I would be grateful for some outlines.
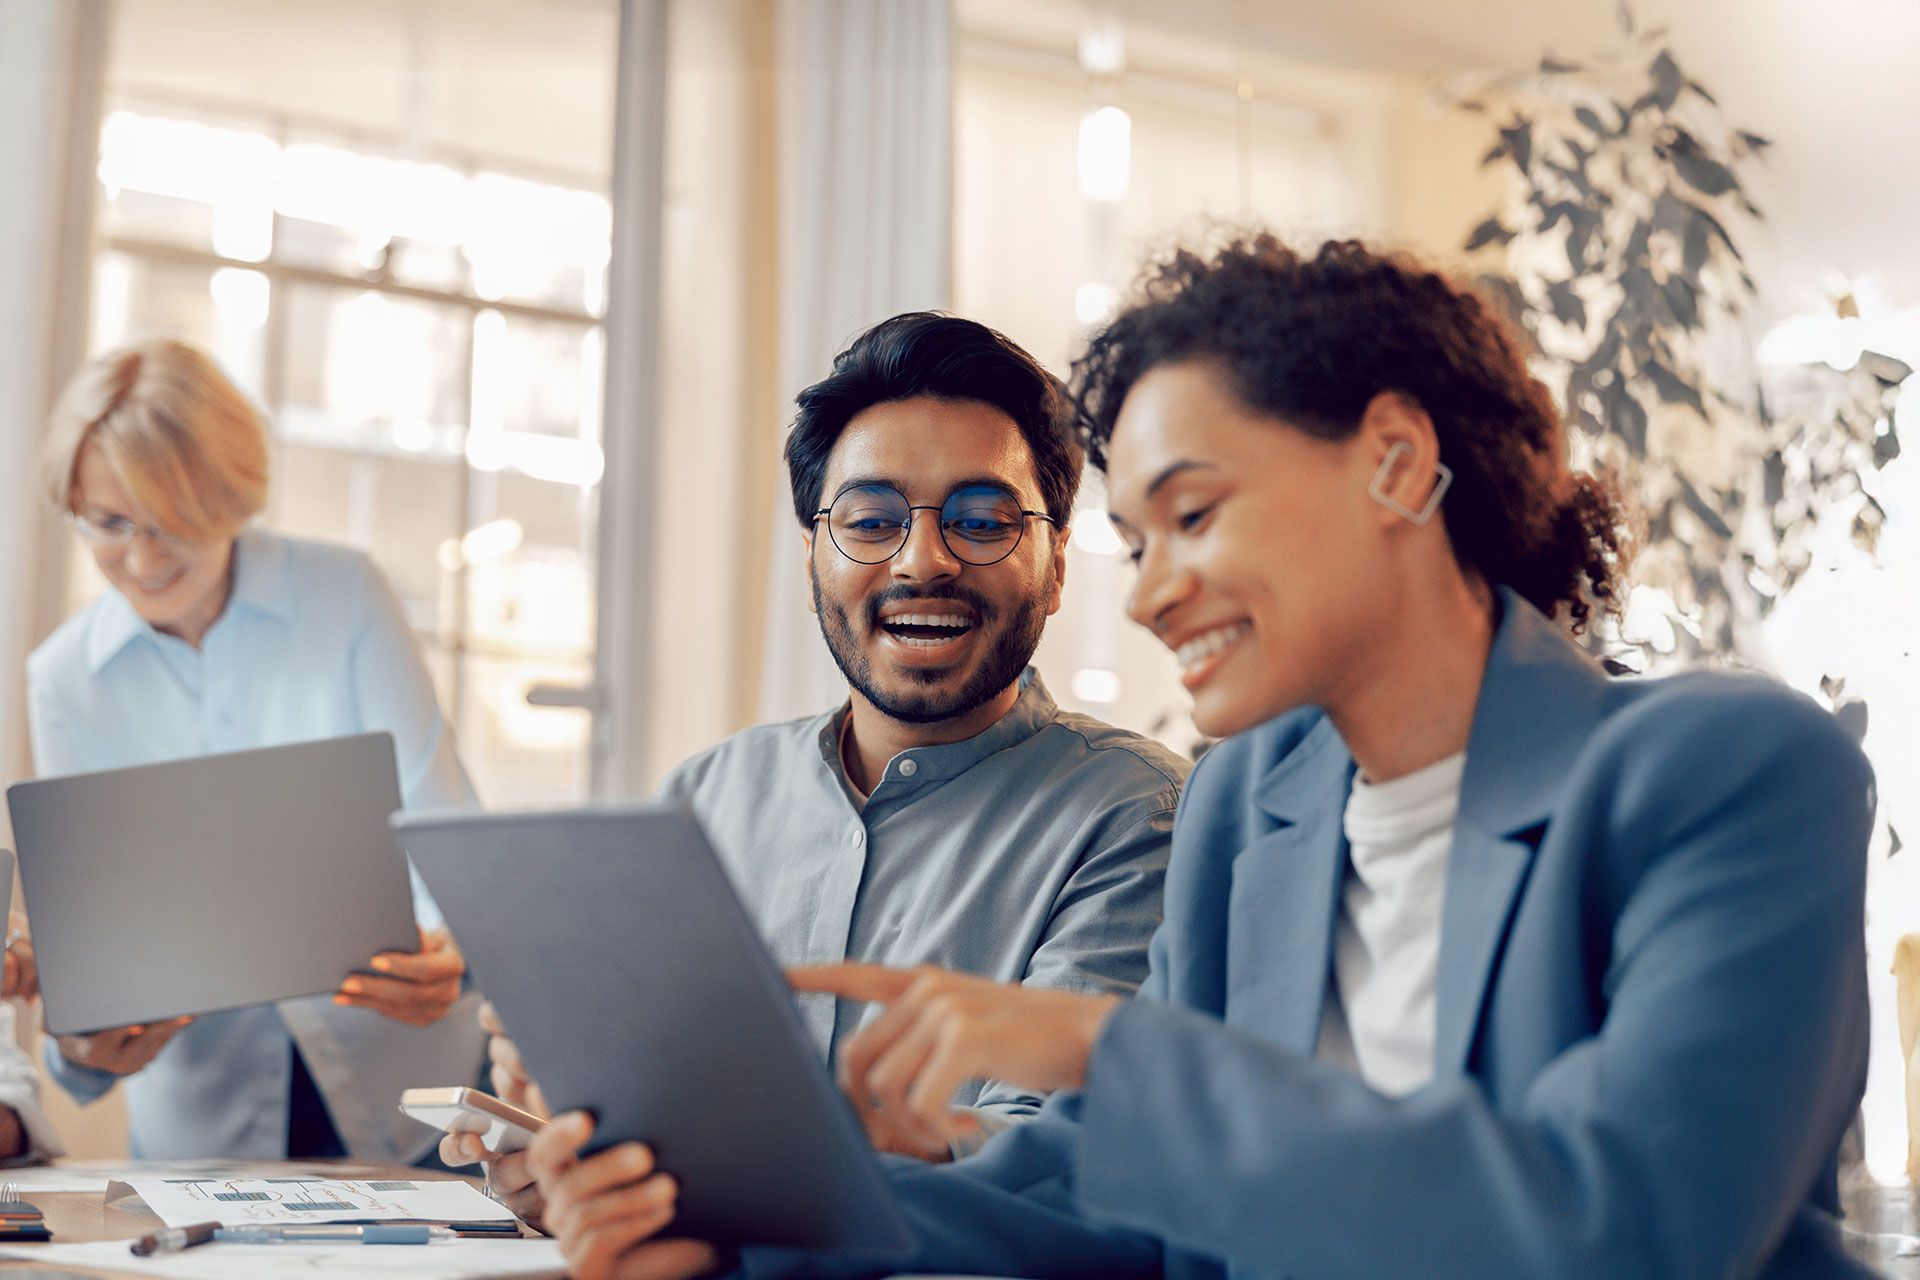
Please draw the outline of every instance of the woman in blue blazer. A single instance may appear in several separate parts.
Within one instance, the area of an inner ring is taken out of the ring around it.
[[[1873,779],[1858,749],[1819,706],[1763,678],[1697,674],[1662,680],[1609,680],[1568,637],[1619,593],[1617,516],[1602,484],[1569,471],[1552,400],[1479,300],[1415,265],[1336,242],[1305,258],[1263,235],[1161,265],[1075,368],[1095,461],[1106,468],[1113,516],[1140,569],[1129,612],[1177,653],[1201,728],[1226,739],[1197,768],[1182,800],[1150,982],[1132,1002],[1009,988],[966,976],[842,966],[796,974],[797,986],[890,1003],[841,1061],[850,1097],[930,1136],[954,1130],[945,1100],[959,1081],[984,1074],[1063,1091],[1042,1115],[951,1168],[900,1166],[895,1183],[920,1240],[910,1260],[748,1251],[745,1273],[843,1276],[919,1270],[1036,1276],[1820,1276],[1855,1273],[1837,1238],[1834,1152],[1864,1086],[1867,1023],[1862,910]],[[649,1239],[670,1217],[673,1185],[641,1148],[578,1159],[590,1125],[577,1115],[548,1126],[531,1157],[577,1278],[692,1273],[715,1262],[702,1245]]]

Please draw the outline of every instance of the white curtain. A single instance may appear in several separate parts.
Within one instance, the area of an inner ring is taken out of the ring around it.
[[[948,306],[950,296],[953,36],[950,0],[781,0],[777,35],[780,79],[781,377],[787,398],[828,371],[833,356],[860,330],[895,313]],[[809,611],[799,536],[783,472],[774,521],[759,703],[761,720],[789,719],[829,709],[846,691]]]
[[[27,652],[57,619],[64,583],[59,557],[66,543],[40,500],[35,463],[42,423],[53,396],[84,355],[92,185],[105,47],[105,6],[98,0],[0,0],[0,137],[0,281],[6,282],[0,293],[0,766],[9,778],[28,775],[21,672]]]

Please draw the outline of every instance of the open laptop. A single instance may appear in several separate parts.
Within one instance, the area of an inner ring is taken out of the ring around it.
[[[81,1033],[328,992],[380,950],[418,950],[410,877],[386,818],[401,806],[392,736],[375,733],[13,784],[7,793],[49,1032]]]
[[[682,1187],[674,1232],[722,1243],[898,1251],[911,1240],[861,1127],[804,1031],[794,1000],[694,817],[678,807],[631,806],[526,814],[398,815],[393,824],[533,1076],[556,1111],[584,1109],[596,1115],[595,1149],[632,1139],[648,1142]]]

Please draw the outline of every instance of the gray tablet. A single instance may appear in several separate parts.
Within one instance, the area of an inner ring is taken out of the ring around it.
[[[79,1033],[328,992],[380,950],[418,950],[410,878],[386,819],[400,804],[392,737],[377,733],[13,784],[7,793],[48,1028],[56,1034]]]
[[[808,1038],[789,991],[696,820],[682,809],[646,805],[530,814],[398,816],[394,826],[467,957],[476,984],[486,992],[555,1110],[584,1109],[598,1116],[594,1148],[629,1140],[647,1141],[682,1187],[674,1232],[720,1243],[897,1251],[911,1240],[858,1122]]]

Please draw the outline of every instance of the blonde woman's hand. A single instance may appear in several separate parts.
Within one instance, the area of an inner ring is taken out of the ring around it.
[[[148,1024],[139,1024],[82,1035],[62,1035],[55,1038],[61,1054],[75,1064],[121,1076],[133,1074],[146,1067],[178,1032],[194,1020],[189,1016]]]
[[[460,997],[465,959],[445,928],[421,929],[419,953],[385,952],[372,957],[368,965],[374,972],[349,974],[334,997],[335,1004],[367,1008],[409,1025],[424,1027],[440,1020]]]
[[[878,1146],[893,1132],[922,1149],[971,1134],[978,1128],[972,1117],[949,1107],[954,1090],[969,1080],[991,1078],[1043,1092],[1081,1086],[1095,1041],[1121,998],[1011,985],[928,966],[908,970],[850,962],[790,969],[786,975],[794,989],[886,1004],[885,1010],[844,1045],[839,1056],[840,1081]]]

